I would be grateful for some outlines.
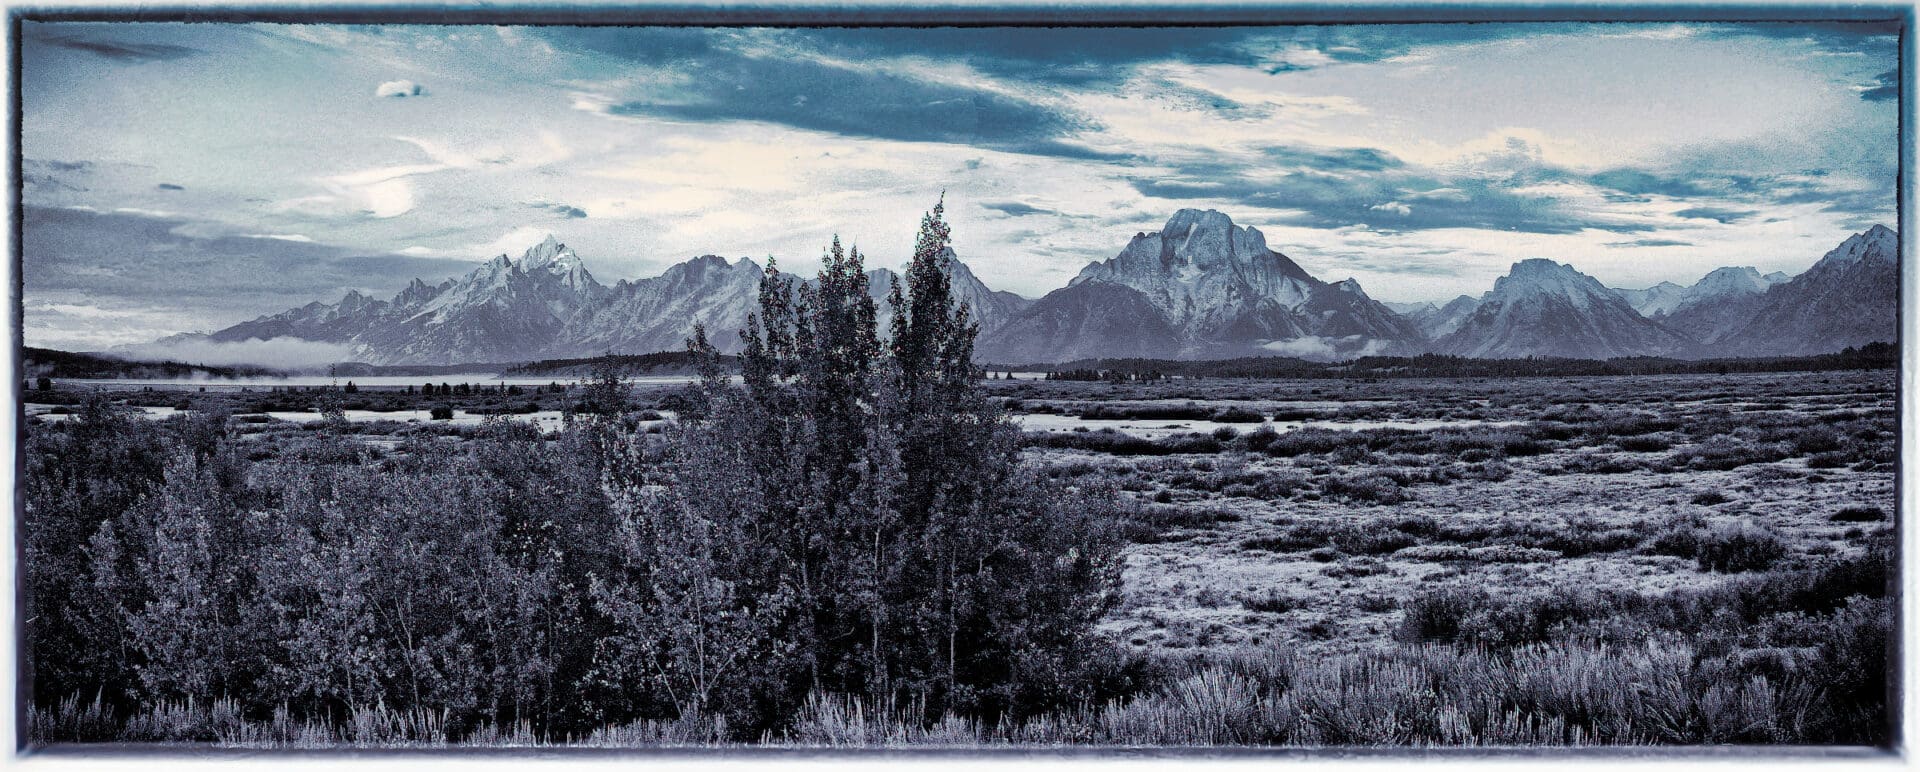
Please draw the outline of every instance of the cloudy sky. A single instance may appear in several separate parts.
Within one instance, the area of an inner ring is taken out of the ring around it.
[[[415,276],[437,281],[553,234],[576,248],[602,282],[649,276],[698,254],[779,258],[790,270],[809,271],[833,233],[859,244],[874,264],[897,265],[908,251],[919,215],[945,190],[958,252],[990,286],[1038,297],[1184,207],[1221,209],[1325,281],[1355,276],[1376,299],[1405,302],[1481,293],[1514,261],[1537,256],[1567,262],[1615,287],[1691,281],[1722,264],[1799,272],[1851,232],[1894,221],[1898,98],[1896,29],[1865,24],[1503,24],[1166,29],[724,29],[27,23],[22,35],[25,333],[27,344],[88,350],[221,326],[356,289],[387,297]]]

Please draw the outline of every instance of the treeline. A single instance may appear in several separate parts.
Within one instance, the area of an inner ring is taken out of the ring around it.
[[[97,355],[31,347],[23,347],[21,372],[36,378],[132,379],[241,378],[281,377],[286,373],[271,368],[241,365],[235,366],[212,366],[169,361],[149,361],[129,360]]]
[[[1045,380],[1053,380],[1121,383],[1143,381],[1163,380],[1168,376],[1156,369],[1137,370],[1082,368],[1050,371],[1043,375]]]
[[[1602,360],[1553,358],[1487,359],[1429,354],[1410,357],[1366,357],[1340,362],[1318,362],[1286,357],[1248,357],[1219,360],[1113,359],[1081,360],[1057,365],[1033,364],[1008,367],[994,364],[991,369],[1051,372],[1049,379],[1126,381],[1164,377],[1313,378],[1475,377],[1553,377],[1739,373],[1887,369],[1899,366],[1899,349],[1891,343],[1876,342],[1830,354],[1799,357],[1746,358],[1687,360],[1651,357],[1631,357]]]
[[[636,433],[622,419],[628,391],[607,362],[580,395],[585,410],[551,439],[526,424],[491,420],[463,444],[414,439],[381,453],[324,427],[309,441],[257,458],[217,413],[145,422],[95,397],[64,423],[31,427],[23,450],[25,625],[36,716],[96,699],[115,716],[163,715],[178,705],[224,706],[240,720],[350,728],[363,715],[394,715],[460,742],[508,727],[553,740],[636,722],[671,722],[704,737],[748,741],[789,731],[809,704],[845,698],[908,707],[929,722],[954,714],[992,723],[1110,699],[1125,687],[1120,655],[1092,629],[1116,600],[1121,565],[1118,500],[1111,487],[1058,485],[1018,463],[1020,432],[980,390],[970,357],[975,327],[950,297],[941,258],[948,234],[938,207],[925,220],[905,286],[893,289],[893,334],[882,346],[860,256],[834,245],[817,285],[797,283],[769,268],[745,336],[741,386],[720,374],[720,359],[699,330],[688,347],[704,378],[681,395],[682,419],[663,434]],[[108,739],[144,736],[125,726]]]
[[[590,374],[598,363],[609,362],[628,373],[640,375],[651,374],[676,375],[693,374],[698,364],[694,355],[686,350],[632,355],[610,353],[599,357],[542,360],[516,365],[505,370],[502,375],[513,377],[581,377]],[[721,365],[730,369],[737,369],[740,360],[736,356],[722,355],[718,359]]]

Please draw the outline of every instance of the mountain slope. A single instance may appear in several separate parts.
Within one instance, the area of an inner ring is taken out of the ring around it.
[[[1479,305],[1479,299],[1468,295],[1462,295],[1437,308],[1430,305],[1428,309],[1414,313],[1408,317],[1428,339],[1437,339],[1452,333]]]
[[[1832,352],[1877,341],[1896,342],[1898,335],[1899,237],[1893,230],[1878,225],[1850,237],[1802,274],[1772,287],[1752,301],[1753,308],[1742,323],[1732,326],[1718,344],[1731,355],[1748,356],[1806,355]]]
[[[1087,351],[1161,349],[1169,345],[1160,332],[1172,334],[1173,355],[1187,358],[1227,356],[1305,348],[1327,355],[1380,351],[1418,343],[1422,337],[1410,322],[1368,297],[1355,281],[1330,284],[1316,279],[1286,256],[1269,249],[1258,229],[1237,226],[1221,212],[1184,209],[1174,214],[1159,232],[1137,234],[1116,257],[1088,265],[1067,287],[1049,294],[982,337],[979,351],[996,361],[1067,361]],[[1092,324],[1096,320],[1111,320],[1121,313],[1144,313],[1153,317],[1136,325]],[[1123,337],[1134,333],[1149,334],[1145,339]],[[1090,285],[1106,285],[1099,291],[1081,289]],[[1089,340],[1086,335],[1110,336]]]
[[[1539,356],[1602,359],[1626,356],[1668,356],[1685,354],[1693,347],[1688,340],[1639,315],[1623,297],[1569,266],[1538,258],[1515,263],[1453,331],[1433,342],[1434,353],[1487,358]]]
[[[993,334],[981,336],[977,359],[999,363],[1050,363],[1102,357],[1176,358],[1182,349],[1180,335],[1161,317],[1158,310],[1145,295],[1128,287],[1102,282],[1083,282],[1049,293],[1036,301]]]
[[[1666,326],[1700,343],[1715,343],[1751,317],[1758,305],[1758,301],[1771,287],[1788,279],[1784,273],[1762,275],[1753,267],[1723,267],[1709,273],[1698,282],[1684,289],[1671,308],[1653,317]]]
[[[971,318],[983,335],[999,327],[1035,302],[1012,292],[991,290],[958,257],[951,248],[942,251],[946,261],[950,292],[955,301],[967,307]],[[887,301],[893,282],[897,279],[904,284],[905,278],[891,269],[882,267],[867,271],[869,295],[875,300],[878,325],[883,335],[890,329],[893,312]]]
[[[435,286],[416,280],[390,300],[377,300],[351,290],[336,304],[314,303],[226,328],[204,336],[173,336],[173,342],[198,337],[220,342],[289,338],[345,344],[355,360],[378,365],[438,365],[468,362],[506,362],[592,356],[610,351],[630,354],[682,350],[696,323],[705,325],[710,341],[724,353],[738,352],[747,317],[758,309],[758,287],[764,269],[753,260],[704,255],[670,267],[658,276],[604,286],[595,280],[577,254],[550,236],[515,260],[501,254],[462,277]],[[953,293],[985,328],[1002,323],[1032,302],[1014,294],[991,290],[949,252]],[[895,272],[878,268],[869,273],[870,290],[881,308],[883,333],[890,311],[885,302]]]
[[[705,255],[670,267],[658,277],[618,282],[605,300],[569,327],[553,349],[560,356],[582,356],[605,352],[646,353],[684,349],[696,323],[704,325],[710,342],[725,352],[737,351],[741,343],[737,332],[746,326],[747,315],[757,310],[758,286],[763,273],[761,266],[746,257],[732,263],[719,256]]]
[[[1664,281],[1647,288],[1637,290],[1613,288],[1613,291],[1627,301],[1637,313],[1650,318],[1671,312],[1681,301],[1688,288],[1671,282]]]

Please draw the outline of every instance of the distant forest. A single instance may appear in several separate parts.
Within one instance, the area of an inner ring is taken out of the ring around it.
[[[244,365],[228,366],[213,366],[171,361],[130,361],[100,355],[31,347],[23,347],[21,375],[27,378],[47,377],[51,378],[142,379],[278,377],[286,373],[270,368]]]
[[[1630,357],[1605,360],[1552,358],[1484,359],[1428,354],[1410,357],[1375,356],[1337,362],[1320,362],[1288,357],[1248,357],[1218,360],[1182,360],[1131,358],[1082,359],[1064,363],[980,364],[989,377],[1008,372],[1051,373],[1066,380],[1139,380],[1171,377],[1274,378],[1564,377],[1742,373],[1890,369],[1899,365],[1899,348],[1892,343],[1876,342],[1830,354],[1812,356],[1688,360],[1654,357]],[[694,373],[694,357],[687,351],[610,355],[599,357],[540,360],[518,364],[482,363],[440,366],[376,366],[353,363],[337,364],[334,373],[341,377],[497,372],[506,377],[589,377],[596,364],[608,358],[628,375],[681,375]],[[23,374],[30,377],[111,379],[280,377],[289,373],[259,366],[210,366],[168,361],[129,361],[98,355],[29,347],[24,349]],[[717,359],[723,370],[738,371],[739,357],[721,354]]]
[[[1056,364],[987,364],[988,373],[1041,372],[1072,374],[1068,379],[1135,380],[1168,377],[1317,378],[1530,377],[1617,376],[1890,369],[1899,365],[1899,350],[1893,344],[1877,342],[1831,354],[1812,356],[1691,360],[1651,357],[1634,357],[1605,360],[1545,358],[1483,359],[1429,354],[1411,357],[1367,357],[1341,362],[1319,362],[1287,357],[1249,357],[1219,360],[1117,359],[1088,359]]]

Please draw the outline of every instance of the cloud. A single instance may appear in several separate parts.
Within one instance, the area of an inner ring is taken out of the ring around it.
[[[21,168],[21,181],[27,192],[33,194],[83,193],[87,191],[95,165],[87,161],[69,161],[24,159]]]
[[[1305,336],[1294,339],[1272,341],[1262,345],[1262,348],[1278,355],[1318,360],[1330,360],[1336,358],[1336,349],[1331,339],[1315,336]]]
[[[1743,221],[1760,213],[1750,210],[1739,210],[1715,207],[1691,207],[1674,212],[1675,216],[1684,218],[1712,220],[1724,224],[1730,224]]]
[[[424,90],[421,85],[413,81],[404,79],[384,82],[379,84],[375,91],[375,96],[383,98],[400,98],[424,95]]]
[[[504,254],[517,258],[531,247],[540,243],[552,234],[546,229],[536,226],[522,226],[512,230],[500,237],[484,244],[475,245],[468,253],[476,255],[493,256]]]
[[[1059,215],[1059,211],[1033,206],[1019,201],[1003,201],[999,202],[983,202],[978,205],[986,210],[999,212],[1012,217],[1019,217],[1035,215]]]
[[[1073,158],[1110,159],[1118,156],[1074,140],[1080,133],[1096,128],[1090,118],[1037,90],[1007,84],[978,82],[962,69],[928,65],[924,59],[837,58],[821,53],[809,35],[753,31],[715,31],[709,36],[668,35],[666,52],[646,44],[656,38],[648,31],[613,37],[602,31],[546,30],[562,48],[580,41],[618,64],[618,77],[604,79],[600,90],[613,93],[579,96],[574,106],[610,116],[653,118],[684,122],[758,121],[852,137],[919,142],[955,143],[1022,153]]]
[[[1890,101],[1898,99],[1900,90],[1898,68],[1884,72],[1876,76],[1874,83],[1860,87],[1860,98],[1869,101]]]
[[[142,307],[159,303],[195,307],[202,323],[223,326],[339,293],[344,287],[389,288],[396,292],[416,276],[434,282],[472,268],[468,263],[399,255],[360,252],[314,241],[253,237],[218,223],[27,205],[24,211],[22,276],[29,298],[45,300],[64,292],[106,307]]]
[[[316,367],[351,360],[352,350],[347,345],[287,337],[278,337],[270,340],[252,339],[234,342],[218,342],[200,338],[180,338],[152,343],[116,347],[112,353],[125,358],[143,360],[166,360],[212,366],[251,365],[287,369]]]
[[[35,37],[34,42],[61,48],[83,52],[116,61],[134,63],[175,60],[199,54],[199,50],[183,46],[155,43],[144,43],[110,39],[89,39],[72,35]]]
[[[185,190],[184,186],[172,183],[167,183],[163,182],[156,185],[156,189],[170,191],[180,191]]]
[[[1375,355],[1386,349],[1386,342],[1355,336],[1335,338],[1315,336],[1306,336],[1298,338],[1272,341],[1262,344],[1261,348],[1278,355],[1313,360],[1328,361],[1347,358]]]
[[[1482,154],[1447,165],[1428,166],[1411,164],[1380,148],[1335,148],[1300,145],[1262,150],[1262,154],[1277,161],[1275,166],[1252,166],[1232,154],[1197,152],[1159,172],[1131,174],[1126,180],[1142,195],[1166,199],[1217,201],[1240,207],[1273,210],[1277,222],[1319,229],[1340,229],[1360,223],[1395,231],[1471,228],[1550,234],[1568,234],[1593,229],[1627,232],[1650,230],[1653,225],[1608,207],[1602,190],[1577,173],[1544,162],[1530,145],[1494,154]]]
[[[1611,248],[1638,248],[1684,246],[1695,246],[1692,242],[1670,239],[1648,238],[1606,243],[1605,246]]]
[[[535,208],[554,213],[570,219],[583,219],[589,216],[586,210],[579,207],[563,203],[536,202],[529,205]]]

